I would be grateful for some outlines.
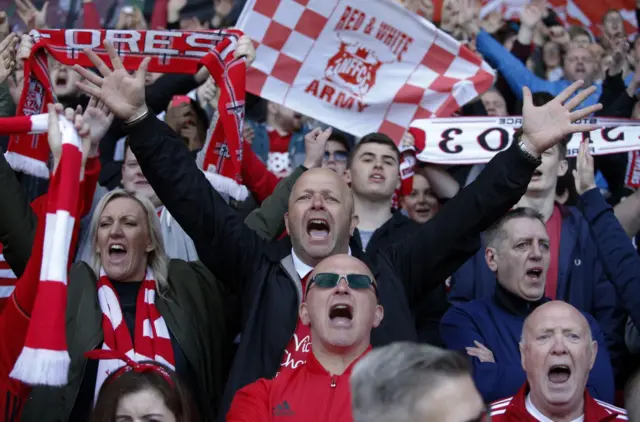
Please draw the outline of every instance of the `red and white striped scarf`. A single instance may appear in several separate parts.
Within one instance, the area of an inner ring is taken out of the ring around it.
[[[24,85],[14,121],[7,122],[9,129],[0,125],[0,133],[13,133],[5,156],[13,169],[43,178],[48,178],[47,162],[49,157],[49,148],[44,134],[38,134],[35,116],[44,112],[46,105],[55,99],[48,73],[47,54],[60,63],[70,66],[76,64],[86,67],[94,66],[83,51],[84,47],[91,49],[106,63],[111,62],[103,45],[104,40],[110,40],[118,51],[127,70],[137,70],[145,57],[152,57],[148,67],[148,72],[195,74],[203,64],[217,83],[220,93],[218,105],[219,118],[210,138],[205,156],[204,169],[212,169],[219,174],[241,183],[242,138],[245,104],[245,84],[246,62],[244,58],[234,58],[235,49],[242,32],[235,29],[191,32],[187,31],[84,30],[49,30],[31,31],[30,35],[34,37],[34,45],[29,59],[24,62]]]
[[[16,277],[6,261],[5,262],[4,256],[2,253],[3,247],[0,243],[0,313],[1,313],[13,291],[16,283]]]
[[[152,360],[163,364],[175,370],[175,359],[168,329],[165,321],[155,305],[157,292],[155,279],[152,269],[147,267],[145,279],[142,283],[138,293],[136,304],[135,329],[133,341],[123,316],[121,305],[116,292],[103,269],[101,269],[98,285],[98,298],[103,315],[102,324],[104,339],[102,350],[113,350],[124,354],[136,362]],[[95,393],[96,398],[104,381],[113,372],[127,364],[123,361],[118,359],[106,359],[99,362]]]
[[[24,346],[22,351],[10,375],[15,379],[31,385],[42,385],[61,386],[67,383],[70,360],[66,340],[66,317],[68,265],[74,226],[78,218],[78,207],[81,171],[82,153],[80,140],[71,122],[63,118],[59,118],[63,145],[61,159],[56,172],[52,175],[49,186],[46,209],[46,221],[39,221],[45,228],[43,246],[34,244],[32,255],[25,271],[21,277],[40,278],[38,289]]]

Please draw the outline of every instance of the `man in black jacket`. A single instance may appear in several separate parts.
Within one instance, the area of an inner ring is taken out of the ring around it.
[[[302,297],[302,281],[319,261],[330,254],[349,253],[369,264],[370,260],[355,243],[349,243],[350,235],[358,222],[346,184],[323,168],[309,171],[297,182],[290,200],[287,224],[293,238],[267,243],[245,226],[235,213],[212,188],[174,132],[147,110],[144,94],[144,76],[149,59],[145,59],[136,75],[129,75],[113,47],[106,43],[113,67],[113,71],[92,52],[87,53],[103,77],[75,66],[94,86],[84,83],[78,84],[84,91],[101,99],[117,117],[123,119],[130,138],[131,146],[147,179],[176,220],[193,239],[201,259],[220,280],[226,280],[228,289],[242,292],[243,332],[221,407],[225,413],[236,390],[262,377],[271,378],[279,371],[284,353],[296,328],[298,307]],[[502,216],[523,194],[542,153],[572,132],[593,130],[594,126],[571,123],[599,109],[599,104],[572,112],[594,89],[588,88],[566,101],[582,85],[578,82],[565,90],[552,102],[540,108],[531,105],[531,92],[525,88],[524,134],[511,147],[494,158],[474,183],[460,192],[429,222],[421,226],[405,241],[378,252],[374,265],[369,265],[376,279],[380,281],[379,291],[380,303],[385,309],[385,320],[373,331],[371,341],[373,346],[404,340],[415,341],[417,336],[411,310],[434,288],[434,283],[445,279],[477,249],[469,247],[469,241]]]

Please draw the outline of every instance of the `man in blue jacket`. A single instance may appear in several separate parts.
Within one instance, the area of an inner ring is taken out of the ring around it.
[[[546,279],[550,260],[550,241],[542,215],[531,208],[515,208],[486,232],[487,246],[485,253],[486,262],[497,280],[495,293],[491,296],[454,306],[443,317],[440,327],[443,340],[448,348],[464,352],[472,357],[474,378],[479,391],[487,402],[514,395],[525,381],[518,345],[526,317],[540,305],[550,300],[544,297]],[[602,347],[599,351],[587,385],[592,396],[611,403],[614,398],[613,373],[607,347]],[[604,338],[596,321],[590,315],[585,314],[596,341],[604,345]]]
[[[619,362],[621,356],[625,353],[624,336],[625,315],[613,285],[603,270],[602,263],[588,222],[577,208],[563,206],[555,202],[558,178],[567,172],[568,166],[566,159],[566,144],[560,143],[543,154],[541,165],[537,168],[524,196],[520,200],[516,206],[533,208],[543,216],[550,242],[550,266],[546,278],[545,297],[566,301],[582,311],[591,314],[598,322],[604,334],[607,346],[615,365]],[[454,273],[451,280],[450,302],[457,303],[493,296],[496,284],[495,277],[485,261],[485,250],[480,250],[468,261]],[[535,93],[533,99],[538,106],[553,98],[545,93]]]

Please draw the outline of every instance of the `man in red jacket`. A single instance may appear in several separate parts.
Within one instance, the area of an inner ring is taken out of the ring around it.
[[[293,370],[283,371],[273,380],[261,379],[243,388],[236,393],[226,418],[227,422],[257,422],[284,419],[290,422],[326,422],[352,422],[352,418],[349,379],[353,365],[370,350],[370,331],[379,325],[383,317],[383,309],[378,303],[376,282],[369,268],[357,258],[342,254],[332,256],[319,263],[311,274],[305,296],[299,312],[301,323],[310,328],[311,351],[305,364],[299,365]]]
[[[598,350],[598,343],[594,341],[586,318],[570,304],[559,301],[552,301],[538,307],[525,321],[520,346],[523,367],[527,376],[527,382],[515,396],[495,402],[491,407],[491,416],[493,421],[570,421],[601,422],[619,420],[627,420],[626,411],[601,401],[592,398],[585,387]]]

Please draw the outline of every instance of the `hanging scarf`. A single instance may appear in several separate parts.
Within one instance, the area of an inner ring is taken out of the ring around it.
[[[33,30],[30,34],[34,39],[34,46],[30,58],[24,62],[24,85],[17,111],[17,121],[23,133],[11,137],[6,156],[13,169],[44,178],[48,177],[47,164],[49,150],[45,134],[35,135],[28,133],[31,129],[23,117],[40,114],[55,99],[47,68],[47,53],[60,63],[70,66],[76,64],[86,67],[94,66],[83,52],[83,48],[91,48],[104,62],[109,63],[108,55],[103,45],[104,40],[111,41],[121,56],[126,70],[137,70],[144,57],[153,57],[148,68],[148,72],[195,74],[201,65],[205,65],[221,90],[218,106],[220,116],[211,138],[205,160],[205,169],[211,168],[224,176],[241,182],[242,123],[244,119],[245,81],[246,66],[244,58],[233,59],[237,42],[243,33],[237,30],[220,30],[196,32],[184,31],[89,30]]]
[[[152,360],[161,363],[173,370],[175,369],[175,359],[168,329],[165,321],[159,312],[155,304],[157,292],[156,287],[156,281],[152,270],[147,267],[145,279],[140,287],[137,297],[134,336],[133,340],[124,320],[121,306],[116,292],[102,268],[98,285],[98,298],[103,315],[102,324],[104,339],[102,350],[109,350],[124,354],[136,362]],[[100,389],[108,376],[127,363],[120,359],[102,359],[99,363],[96,384],[95,395],[96,399]]]
[[[32,255],[19,282],[26,278],[40,280],[23,349],[15,364],[10,376],[15,379],[31,385],[41,385],[62,386],[67,384],[68,371],[70,360],[67,350],[66,333],[67,275],[74,226],[78,219],[79,209],[78,205],[82,155],[80,140],[71,122],[60,117],[60,125],[63,145],[61,159],[55,174],[52,175],[47,196],[46,218],[40,219],[38,226],[44,225],[43,242],[34,242]]]

